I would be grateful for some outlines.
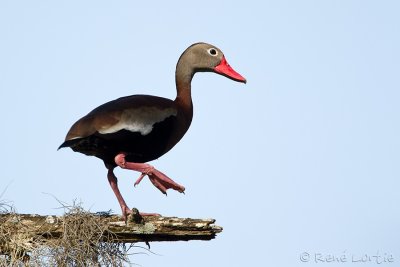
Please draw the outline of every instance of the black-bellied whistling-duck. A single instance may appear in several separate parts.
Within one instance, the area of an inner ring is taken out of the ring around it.
[[[227,62],[221,50],[212,45],[205,43],[194,43],[183,52],[178,61],[175,74],[177,93],[175,101],[160,97],[148,95],[134,95],[120,98],[101,105],[73,124],[66,137],[64,143],[58,148],[71,147],[73,151],[97,157],[103,160],[108,171],[108,181],[120,204],[124,219],[131,212],[124,200],[118,188],[117,179],[113,172],[116,166],[142,173],[134,185],[138,185],[146,174],[155,187],[165,194],[167,189],[171,188],[180,192],[184,192],[185,188],[178,184],[146,162],[159,158],[177,144],[187,131],[192,121],[193,109],[191,95],[191,80],[196,72],[215,72],[236,81],[246,83],[246,79],[231,68]]]

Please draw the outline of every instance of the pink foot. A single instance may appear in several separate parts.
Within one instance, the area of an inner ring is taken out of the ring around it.
[[[170,188],[182,193],[185,191],[185,187],[176,183],[166,175],[149,164],[143,163],[126,162],[124,153],[119,153],[115,158],[115,163],[122,168],[137,171],[142,173],[137,180],[134,185],[138,185],[146,174],[155,187],[159,189],[162,193],[166,194],[167,189],[171,189]]]
[[[156,214],[143,213],[139,212],[136,208],[132,208],[134,209],[130,210],[129,214],[125,220],[125,222],[133,222],[137,224],[145,224],[145,219],[142,217],[147,216],[160,216],[162,215]]]
[[[122,218],[124,221],[128,221],[127,220],[132,213],[134,213],[133,211],[126,206],[127,207],[122,208],[123,212],[122,213]],[[141,216],[145,217],[148,216],[161,216],[161,214],[155,213],[151,213],[139,212],[138,214]],[[134,210],[138,210],[136,209],[134,208]],[[137,214],[137,211],[136,212]]]

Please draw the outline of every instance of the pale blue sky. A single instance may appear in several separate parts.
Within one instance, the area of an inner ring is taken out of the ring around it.
[[[186,187],[186,196],[172,191],[166,198],[146,180],[135,189],[132,185],[139,174],[117,170],[122,192],[128,203],[144,211],[184,217],[213,217],[225,230],[212,242],[152,243],[152,251],[162,255],[136,255],[132,261],[144,266],[361,266],[351,262],[353,257],[392,254],[395,262],[384,266],[394,266],[400,263],[399,225],[400,129],[399,124],[400,104],[400,5],[398,1],[167,1],[163,3],[138,1],[0,1],[0,95],[2,170],[0,190],[8,186],[4,197],[12,201],[21,213],[60,214],[59,204],[45,192],[67,202],[78,199],[93,211],[112,209],[120,213],[118,204],[107,182],[106,171],[101,161],[65,149],[57,151],[72,123],[98,105],[121,96],[143,93],[175,98],[174,78],[175,64],[182,51],[193,42],[204,41],[214,44],[223,50],[229,63],[249,81],[245,86],[209,72],[198,74],[193,79],[194,120],[186,136],[174,149],[152,164]],[[317,253],[347,256],[347,263],[314,263],[313,258]],[[307,264],[299,259],[307,252],[311,258]],[[362,266],[376,266],[374,261]]]

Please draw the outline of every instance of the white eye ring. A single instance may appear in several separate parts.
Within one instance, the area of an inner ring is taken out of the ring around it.
[[[209,48],[207,51],[210,55],[215,57],[216,55],[217,57],[218,53],[217,49],[213,48]]]

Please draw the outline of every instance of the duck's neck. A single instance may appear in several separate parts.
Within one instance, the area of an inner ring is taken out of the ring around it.
[[[190,120],[191,120],[193,109],[191,94],[191,83],[194,73],[193,69],[185,63],[185,60],[182,60],[182,56],[177,64],[175,76],[176,87],[177,91],[177,96],[175,102],[182,108],[183,108],[185,113],[190,116]]]

